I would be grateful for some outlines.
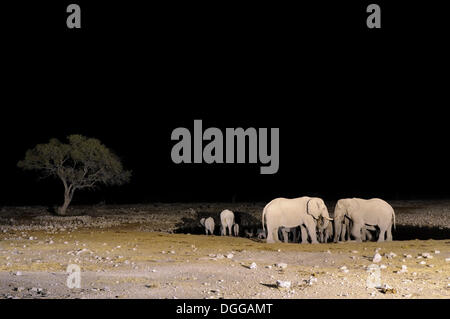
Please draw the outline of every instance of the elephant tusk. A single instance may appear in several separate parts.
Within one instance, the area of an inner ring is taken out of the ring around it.
[[[325,218],[330,221],[334,220],[332,219],[334,218],[324,217]]]

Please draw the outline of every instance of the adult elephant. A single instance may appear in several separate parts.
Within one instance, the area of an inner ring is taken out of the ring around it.
[[[351,234],[355,239],[356,241],[361,242],[362,232],[368,229],[372,230],[377,226],[379,234],[378,242],[384,241],[386,235],[386,240],[391,241],[392,239],[392,227],[393,225],[395,230],[395,214],[392,206],[383,200],[376,198],[370,199],[349,198],[345,199],[340,199],[335,206],[334,217],[335,234],[334,238],[334,242],[338,242],[337,241],[346,217],[351,220]]]
[[[228,230],[228,235],[231,236],[232,236],[232,228],[235,223],[235,218],[234,214],[231,210],[225,209],[220,214],[221,225],[222,227],[221,235],[227,235],[227,228]]]
[[[214,219],[211,217],[207,217],[209,218],[203,218],[200,220],[200,224],[205,228],[205,232],[207,236],[209,232],[212,236],[214,233],[215,226]]]
[[[318,243],[316,233],[316,221],[320,218],[325,219],[323,224],[326,229],[330,220],[332,220],[329,216],[327,208],[324,202],[321,198],[306,196],[292,199],[282,198],[277,198],[273,200],[264,207],[262,215],[262,221],[263,229],[265,229],[265,222],[267,226],[267,243],[280,242],[278,235],[278,231],[279,227],[284,227],[289,228],[304,225],[306,228],[311,239],[311,243]]]

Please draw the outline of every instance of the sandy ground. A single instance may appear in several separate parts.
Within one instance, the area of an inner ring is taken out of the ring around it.
[[[41,207],[2,208],[0,215],[0,298],[450,298],[450,236],[446,237],[450,228],[450,203],[436,202],[420,203],[402,202],[396,204],[397,220],[403,236],[417,237],[434,232],[439,240],[398,240],[388,243],[368,242],[364,243],[292,244],[267,244],[254,239],[200,235],[197,223],[201,217],[209,215],[216,217],[222,208],[227,207],[241,213],[242,228],[259,227],[258,221],[262,204],[240,204],[235,206],[223,204],[159,204],[143,206],[78,208],[72,212],[82,216],[55,217],[50,215]],[[381,256],[380,283],[389,289],[367,288],[368,268],[377,249]],[[68,288],[66,284],[68,276],[66,271],[69,264],[77,264],[81,270],[81,288]],[[277,280],[290,281],[290,288],[277,288]]]

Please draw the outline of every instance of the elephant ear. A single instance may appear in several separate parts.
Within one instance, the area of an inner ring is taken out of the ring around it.
[[[353,198],[351,199],[347,199],[346,202],[346,208],[347,212],[346,214],[350,219],[353,214],[359,207],[359,205],[357,201]]]
[[[313,199],[309,199],[306,204],[306,208],[307,214],[311,215],[313,218],[317,220],[320,216],[320,204],[318,201],[318,200],[311,198]]]
[[[200,224],[203,226],[205,226],[205,218],[201,218],[200,220]]]

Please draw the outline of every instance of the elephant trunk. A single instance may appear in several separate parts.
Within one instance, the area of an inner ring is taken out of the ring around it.
[[[323,230],[325,230],[328,226],[330,221],[334,220],[333,219],[329,217],[329,214],[327,210],[326,210],[321,214],[323,221]]]

